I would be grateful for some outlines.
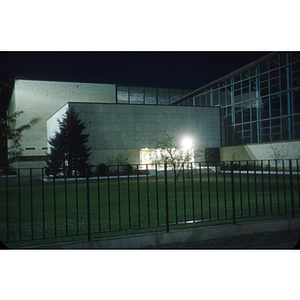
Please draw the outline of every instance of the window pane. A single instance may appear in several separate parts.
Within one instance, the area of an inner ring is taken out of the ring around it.
[[[269,98],[267,97],[268,98],[263,98],[262,101],[261,115],[261,119],[269,118]]]
[[[236,123],[241,123],[242,121],[242,111],[241,107],[235,107],[235,123],[238,124]]]
[[[219,105],[219,103],[218,90],[214,90],[212,93],[213,101],[213,106],[215,106]]]
[[[259,124],[260,123],[252,123],[252,143],[257,143],[258,141]]]
[[[157,103],[156,94],[156,88],[145,88],[145,104],[155,104]]]
[[[293,113],[300,113],[300,89],[297,89],[293,91]]]
[[[247,71],[242,72],[242,79],[245,79],[249,78],[249,69],[245,70]]]
[[[243,122],[249,122],[250,120],[250,106],[247,105],[251,105],[249,103],[245,103],[243,109]]]
[[[236,82],[240,80],[240,74],[236,75],[234,77],[234,82]]]
[[[220,92],[220,105],[223,106],[227,104],[226,101],[226,96],[225,92],[226,94],[225,88],[221,88],[223,89],[220,89],[219,94]]]
[[[275,95],[271,96],[271,117],[275,117],[280,116],[280,97],[278,93],[277,95]]]
[[[291,117],[284,117],[286,118],[282,118],[282,139],[284,140],[288,140],[289,138],[289,131],[290,133],[289,126],[289,118]]]
[[[279,89],[279,85],[273,85],[275,86],[271,86],[270,89],[270,93],[273,94],[271,93],[275,93],[279,92],[280,88]]]
[[[128,103],[128,87],[124,86],[117,86],[117,102],[120,103]]]
[[[165,105],[163,104],[168,104],[169,102],[169,89],[165,88],[158,88],[158,104]]]
[[[300,59],[300,52],[292,52],[291,54],[292,62],[299,61]]]
[[[278,55],[274,55],[271,59],[270,57],[269,64],[270,69],[273,69],[279,67],[279,59]]]
[[[268,60],[263,62],[260,64],[260,73],[262,73],[268,71]]]
[[[263,88],[262,90],[261,88],[260,95],[263,96],[264,96],[268,94],[269,93],[269,89],[267,88]]]
[[[170,101],[172,102],[182,97],[184,94],[182,89],[170,89]]]
[[[268,80],[268,73],[267,73],[260,75],[260,81],[263,81]]]
[[[135,104],[143,104],[143,88],[141,87],[130,87],[130,103]]]
[[[280,65],[282,66],[286,64],[286,53],[281,53],[280,56]]]

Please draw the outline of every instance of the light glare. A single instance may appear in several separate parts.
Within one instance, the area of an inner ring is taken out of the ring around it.
[[[191,138],[187,137],[183,139],[182,142],[182,146],[187,149],[191,148],[193,144],[193,142]]]

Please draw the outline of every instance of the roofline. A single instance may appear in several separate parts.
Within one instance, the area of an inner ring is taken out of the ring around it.
[[[187,94],[180,98],[170,103],[169,105],[172,105],[184,99],[186,99],[196,94],[202,89],[214,84],[220,81],[222,81],[228,78],[233,76],[237,73],[239,73],[245,69],[246,69],[261,62],[262,61],[274,55],[283,52],[272,52],[240,68],[228,74],[201,87],[197,89],[192,92]]]

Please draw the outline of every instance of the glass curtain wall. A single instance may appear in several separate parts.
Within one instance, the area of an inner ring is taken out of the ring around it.
[[[240,72],[200,89],[190,97],[181,99],[176,105],[211,106],[218,106],[221,110],[221,146],[240,145],[254,143],[270,142],[300,139],[300,52],[283,52],[274,54],[256,64],[255,63]]]
[[[194,90],[188,89],[165,88],[149,87],[122,86],[117,86],[117,103],[122,104],[137,104],[160,105],[168,105],[172,102],[176,100],[193,91]]]

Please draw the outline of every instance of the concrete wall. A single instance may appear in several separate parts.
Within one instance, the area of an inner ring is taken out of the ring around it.
[[[18,127],[27,123],[31,118],[40,117],[39,122],[30,129],[23,132],[22,148],[24,149],[23,156],[32,156],[45,155],[47,151],[47,126],[46,121],[64,105],[69,101],[78,102],[116,103],[116,90],[115,85],[66,82],[21,80],[16,80],[13,96],[9,108],[10,115],[15,111],[23,110],[25,112],[17,119],[16,126]],[[34,148],[34,150],[26,150],[26,148]]]
[[[237,146],[223,147],[220,148],[220,158],[222,161],[226,161],[251,160],[257,160],[280,159],[291,159],[300,158],[300,141],[288,141],[284,142],[265,143],[259,144],[253,144]]]
[[[86,132],[90,134],[89,141],[89,145],[92,150],[92,154],[90,158],[90,163],[95,164],[103,163],[110,164],[120,163],[119,160],[127,158],[127,163],[140,163],[140,149],[149,148],[153,148],[153,139],[160,139],[163,133],[167,133],[171,135],[189,136],[194,142],[193,148],[196,150],[205,147],[220,147],[220,124],[219,109],[210,107],[195,107],[163,106],[141,105],[122,105],[86,103],[76,103],[72,102],[69,106],[79,113],[79,118],[86,124]],[[52,118],[48,120],[49,124],[56,121]],[[201,159],[200,157],[195,157],[195,161]]]
[[[52,137],[54,136],[55,132],[58,132],[59,130],[59,124],[57,120],[62,120],[64,115],[67,111],[69,108],[69,103],[67,103],[59,110],[47,120],[47,141],[51,138]],[[47,142],[47,148],[48,146],[47,152],[50,153],[50,144]]]

